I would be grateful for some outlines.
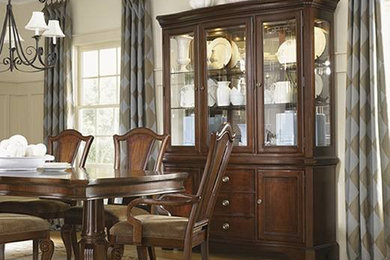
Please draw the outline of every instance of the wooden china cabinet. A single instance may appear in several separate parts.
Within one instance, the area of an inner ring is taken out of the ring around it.
[[[334,260],[340,258],[336,241],[336,191],[335,170],[338,160],[335,155],[335,116],[333,34],[333,16],[338,0],[261,0],[234,3],[193,10],[175,14],[157,17],[163,29],[164,97],[165,132],[171,134],[171,142],[164,159],[166,172],[181,170],[193,173],[187,183],[188,191],[196,191],[206,158],[210,133],[218,128],[221,123],[229,120],[236,133],[235,145],[217,202],[210,232],[212,249],[235,250],[251,250],[280,259],[309,260]],[[186,214],[187,209],[183,208],[177,215]]]

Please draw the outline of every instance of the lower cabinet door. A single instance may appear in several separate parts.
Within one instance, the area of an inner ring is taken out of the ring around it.
[[[304,232],[303,228],[304,218],[304,171],[276,170],[259,170],[258,173],[257,211],[258,223],[258,239],[266,241],[295,242],[299,243],[303,242],[303,236]]]

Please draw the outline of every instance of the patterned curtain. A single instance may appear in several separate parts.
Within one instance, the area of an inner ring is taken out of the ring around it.
[[[72,79],[72,25],[70,9],[70,2],[67,0],[62,1],[56,1],[55,3],[47,4],[43,10],[47,19],[59,20],[62,29],[66,37],[64,38],[57,39],[57,43],[54,48],[58,58],[57,65],[53,68],[45,71],[44,82],[44,134],[45,142],[47,142],[47,137],[53,135],[57,135],[68,127],[68,122],[73,122],[72,118],[73,114],[72,110],[73,106]],[[46,39],[46,50],[48,50],[49,42],[52,39]]]
[[[388,114],[383,61],[383,45],[381,31],[381,0],[349,0],[349,28],[346,121],[346,157],[345,161],[346,189],[347,249],[349,260],[379,260],[390,259],[390,168],[390,151],[388,125]]]
[[[156,130],[155,95],[153,74],[154,64],[153,50],[152,27],[152,19],[150,13],[151,5],[150,0],[122,0],[122,45],[121,49],[122,53],[121,64],[120,111],[120,131],[122,135],[133,128],[140,127],[147,127]]]

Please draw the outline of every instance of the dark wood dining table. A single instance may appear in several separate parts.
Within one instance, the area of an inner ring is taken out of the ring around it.
[[[83,222],[80,245],[81,259],[88,260],[103,260],[107,259],[107,242],[104,230],[104,199],[110,198],[127,197],[134,197],[163,194],[184,191],[184,181],[188,177],[188,173],[182,172],[165,174],[155,171],[141,171],[115,170],[104,168],[88,169],[74,168],[65,172],[25,171],[0,171],[0,195],[25,196],[32,196],[36,197],[79,201],[83,201]]]

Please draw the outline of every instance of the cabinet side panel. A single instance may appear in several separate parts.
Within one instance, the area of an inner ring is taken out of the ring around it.
[[[314,245],[318,245],[335,242],[336,238],[336,201],[335,168],[334,166],[322,166],[314,168],[313,177],[313,186],[314,222]]]

